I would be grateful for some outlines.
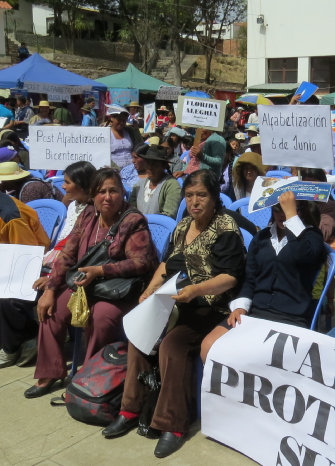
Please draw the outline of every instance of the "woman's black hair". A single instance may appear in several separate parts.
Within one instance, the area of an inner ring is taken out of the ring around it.
[[[196,185],[200,181],[206,188],[210,194],[215,203],[215,207],[216,211],[222,211],[223,208],[222,203],[220,196],[220,185],[219,180],[213,171],[208,169],[202,169],[193,172],[185,178],[182,188],[182,194],[185,198],[185,191],[187,187]]]
[[[185,145],[189,146],[190,145],[192,146],[194,141],[194,137],[190,135],[186,135],[182,137],[181,142]]]
[[[96,196],[99,190],[103,184],[107,179],[112,179],[116,181],[120,188],[124,191],[124,189],[122,181],[118,170],[113,169],[108,167],[104,168],[101,168],[97,170],[91,186],[91,196],[92,198]]]
[[[138,144],[134,147],[133,152],[138,155],[145,155],[149,149],[150,145],[143,142]]]
[[[89,194],[91,189],[91,185],[96,172],[96,168],[89,162],[84,161],[80,161],[72,164],[66,167],[63,173],[68,176],[72,182],[84,190],[85,194]]]
[[[11,141],[12,144],[16,150],[20,149],[24,149],[24,147],[18,135],[14,131],[10,130],[3,132],[1,139],[2,140],[7,139],[5,140]]]
[[[323,182],[327,182],[327,179],[326,174],[323,169],[311,168],[301,168],[301,176],[303,181],[307,178],[314,179],[312,180]]]
[[[305,226],[310,226],[319,227],[321,219],[321,215],[316,203],[309,201],[302,200],[297,202],[297,210],[299,214],[301,220]],[[272,209],[272,214],[269,223],[274,223],[274,217]]]

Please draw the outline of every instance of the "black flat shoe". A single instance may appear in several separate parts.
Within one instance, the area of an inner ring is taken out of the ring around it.
[[[50,392],[52,387],[58,379],[53,379],[49,381],[49,382],[46,386],[42,387],[43,386],[37,386],[35,385],[31,387],[24,392],[24,396],[27,398],[35,398],[40,397]]]
[[[120,415],[102,431],[102,435],[106,438],[118,437],[127,434],[129,431],[138,426],[139,419],[138,417],[131,419],[127,419],[124,415]]]
[[[163,458],[168,456],[178,450],[183,444],[185,440],[185,433],[180,437],[178,437],[171,432],[163,432],[158,442],[154,451],[154,455],[158,458]]]

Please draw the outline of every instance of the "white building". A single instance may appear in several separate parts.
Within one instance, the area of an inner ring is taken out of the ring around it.
[[[335,0],[323,0],[317,4],[314,0],[248,0],[248,41],[247,64],[247,87],[249,91],[256,90],[264,91],[292,89],[296,88],[298,82],[309,81],[318,85],[320,95],[335,91],[335,51],[333,35],[335,12]]]

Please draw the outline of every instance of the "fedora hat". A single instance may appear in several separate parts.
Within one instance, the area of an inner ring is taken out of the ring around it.
[[[249,143],[249,147],[250,146],[258,144],[261,144],[261,140],[260,136],[255,136],[251,138]]]
[[[159,146],[154,144],[150,146],[149,146],[148,150],[144,151],[140,150],[136,152],[138,156],[146,160],[154,160],[159,161],[168,162],[171,157],[169,156],[165,147]]]
[[[246,130],[248,132],[250,131],[254,132],[259,133],[259,132],[258,128],[254,125],[250,125]]]
[[[49,107],[51,109],[55,109],[55,107],[54,106],[50,106],[49,102],[46,100],[41,100],[37,106],[34,106],[34,108],[45,107]]]
[[[161,106],[161,107],[156,110],[159,111],[169,112],[169,110],[166,106],[162,105]]]
[[[135,101],[131,101],[128,105],[124,106],[127,108],[132,107],[140,107],[139,102]]]
[[[0,181],[10,181],[20,179],[26,177],[30,175],[30,172],[26,170],[21,169],[17,163],[15,162],[4,162],[0,163]]]

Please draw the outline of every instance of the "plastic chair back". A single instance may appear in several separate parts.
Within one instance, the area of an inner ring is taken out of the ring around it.
[[[328,270],[326,282],[321,294],[321,295],[316,308],[314,314],[310,329],[314,330],[319,314],[323,304],[323,302],[326,296],[327,291],[334,277],[335,273],[335,252],[329,245],[325,243],[325,247],[327,252],[327,256]]]
[[[125,192],[125,200],[127,200],[128,201],[130,197],[132,190],[132,188],[128,185],[125,183],[123,183],[123,185]]]
[[[51,249],[56,243],[57,237],[62,228],[67,215],[67,210],[64,204],[59,201],[52,199],[40,199],[34,200],[27,203],[30,207],[32,207],[37,213],[40,221],[51,242],[50,247]]]
[[[248,251],[251,240],[252,242],[253,237],[251,233],[246,230],[242,228],[240,228],[240,230],[242,234],[244,242],[245,247],[247,251]]]
[[[292,175],[292,174],[284,170],[271,170],[273,171],[269,171],[266,173],[266,177],[276,177],[276,178],[291,177]]]
[[[44,177],[42,173],[38,170],[28,170],[33,177],[44,180]]]
[[[179,206],[176,218],[177,224],[183,217],[183,215],[186,208],[186,203],[185,198],[183,198]],[[229,209],[232,203],[232,201],[229,196],[226,195],[222,193],[220,193],[220,198],[223,205],[225,207]]]
[[[271,216],[271,208],[267,208],[260,210],[256,212],[248,213],[248,207],[250,198],[246,197],[238,200],[232,203],[229,208],[231,210],[236,211],[240,209],[241,216],[242,215],[249,220],[255,225],[261,229],[265,228],[268,226]]]
[[[62,175],[58,176],[50,177],[48,180],[48,182],[52,182],[53,186],[59,189],[62,194],[65,195],[66,193],[62,186],[64,182],[64,177],[65,176]]]
[[[152,239],[156,247],[159,261],[163,260],[169,244],[171,236],[177,224],[177,222],[171,218],[164,215],[156,214],[147,214],[146,217],[149,225],[149,229],[151,233]]]
[[[181,187],[182,188],[184,180],[182,177],[178,177],[180,178],[177,178],[177,180],[179,184]]]

